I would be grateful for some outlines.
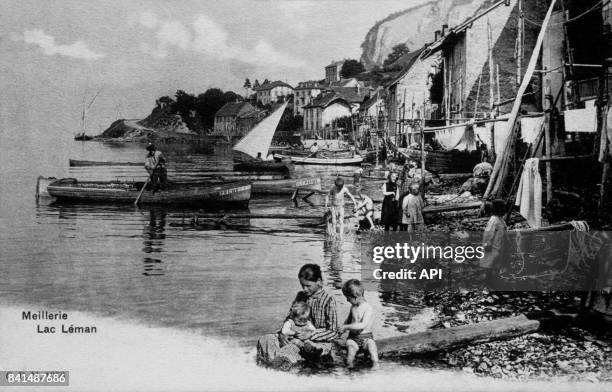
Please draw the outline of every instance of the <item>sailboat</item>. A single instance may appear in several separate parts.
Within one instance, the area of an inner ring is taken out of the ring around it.
[[[279,123],[287,105],[287,101],[271,114],[259,123],[241,139],[238,142],[233,148],[234,155],[233,158],[235,163],[234,170],[249,171],[287,171],[291,172],[292,168],[286,162],[274,162],[273,157],[268,154],[271,143]]]
[[[87,106],[86,108],[85,103],[85,98],[83,98],[82,121],[82,132],[74,137],[74,140],[81,141],[88,141],[93,139],[93,136],[87,135],[86,136],[85,129],[85,120],[87,111],[88,111],[95,101],[97,97],[100,93],[102,90],[101,88],[95,95]]]

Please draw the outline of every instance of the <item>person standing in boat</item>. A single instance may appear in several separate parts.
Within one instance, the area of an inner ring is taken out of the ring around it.
[[[167,169],[166,167],[167,161],[161,151],[157,150],[154,144],[150,143],[147,147],[148,154],[145,159],[145,168],[150,176],[151,189],[154,191],[165,188],[167,183]]]
[[[310,153],[311,153],[309,157],[316,158],[319,150],[319,146],[318,146],[317,142],[314,142],[310,149]]]
[[[388,176],[388,181],[382,185],[382,192],[384,196],[381,213],[381,223],[384,227],[385,231],[389,231],[391,227],[393,231],[397,231],[398,221],[398,202],[399,196],[398,194],[399,190],[397,184],[398,174],[392,171]]]

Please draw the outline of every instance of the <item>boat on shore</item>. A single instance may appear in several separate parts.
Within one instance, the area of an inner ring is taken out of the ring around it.
[[[338,158],[312,157],[308,157],[292,156],[280,154],[277,154],[273,157],[277,160],[282,161],[288,160],[296,164],[326,165],[357,165],[361,164],[363,160],[362,156],[356,154],[352,157]]]
[[[166,189],[153,192],[145,189],[140,199],[140,204],[183,205],[191,205],[203,208],[222,206],[247,207],[251,196],[252,186],[250,182],[241,181],[233,182],[205,182],[201,183],[169,184]],[[65,178],[50,182],[46,187],[46,192],[52,197],[64,202],[99,203],[134,203],[145,182],[100,181],[79,181],[73,178]]]
[[[445,151],[431,151],[425,150],[425,166],[427,170],[437,173],[458,173],[471,172],[476,164],[481,163],[481,155],[479,151],[461,151],[457,150]],[[421,150],[417,149],[403,148],[395,148],[392,143],[390,146],[407,159],[420,162],[421,158]]]

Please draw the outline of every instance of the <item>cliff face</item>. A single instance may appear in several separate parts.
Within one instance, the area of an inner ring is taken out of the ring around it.
[[[383,20],[375,24],[366,35],[365,39],[361,46],[362,50],[361,62],[370,70],[374,65],[381,65],[396,44],[405,43],[411,51],[419,49],[425,44],[433,41],[435,31],[441,29],[443,24],[447,24],[451,27],[474,15],[479,8],[489,3],[493,3],[493,0],[433,0],[422,5],[392,14]]]

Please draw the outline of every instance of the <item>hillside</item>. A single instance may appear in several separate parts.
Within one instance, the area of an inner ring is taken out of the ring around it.
[[[377,65],[381,65],[396,44],[405,43],[411,51],[419,49],[425,44],[433,41],[435,31],[441,29],[442,24],[447,24],[451,27],[474,15],[479,8],[488,3],[492,3],[492,0],[433,0],[422,5],[407,9],[390,15],[386,18],[378,22],[369,30],[361,46],[362,50],[361,61],[368,70]]]
[[[102,134],[95,138],[100,139],[122,141],[150,142],[155,141],[173,141],[192,140],[198,137],[198,133],[191,130],[180,115],[170,113],[166,110],[156,107],[146,119],[138,120],[132,120],[122,119],[114,121]],[[193,127],[195,125],[195,121],[191,121]]]

